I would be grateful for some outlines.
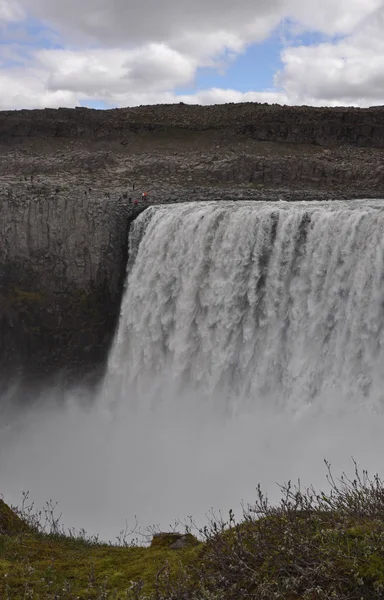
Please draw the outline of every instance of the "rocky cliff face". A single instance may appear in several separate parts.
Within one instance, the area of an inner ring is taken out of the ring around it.
[[[52,369],[63,368],[74,369],[100,363],[111,340],[119,308],[127,258],[127,242],[129,219],[126,208],[119,202],[107,202],[104,197],[79,195],[73,190],[69,195],[32,184],[20,186],[2,186],[0,193],[0,373],[20,366],[35,371],[49,373]]]
[[[282,143],[311,144],[326,146],[348,144],[363,147],[384,148],[384,107],[376,107],[367,109],[351,108],[331,108],[293,107],[252,103],[230,104],[203,107],[180,104],[172,105],[146,106],[135,108],[100,111],[85,109],[52,109],[29,111],[0,111],[0,140],[11,141],[15,139],[38,138],[116,139],[122,140],[135,134],[149,132],[154,133],[184,131],[214,131],[246,136],[259,141],[270,141]]]
[[[148,190],[150,203],[190,200],[245,198],[250,199],[293,199],[382,196],[384,192],[384,109],[332,109],[294,108],[248,104],[210,107],[176,105],[105,111],[78,109],[0,112],[0,375],[18,366],[40,374],[64,367],[83,370],[103,363],[116,326],[126,266],[129,222],[145,206],[142,202],[134,209],[132,203]]]

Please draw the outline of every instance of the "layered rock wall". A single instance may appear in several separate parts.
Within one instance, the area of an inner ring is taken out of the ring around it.
[[[182,104],[150,106],[102,111],[79,108],[75,109],[52,109],[29,111],[0,111],[0,141],[7,142],[17,139],[34,138],[61,138],[114,139],[123,140],[128,136],[145,132],[158,133],[178,130],[201,131],[213,130],[243,135],[259,141],[270,141],[282,143],[311,144],[326,146],[349,144],[356,146],[384,148],[384,107],[375,107],[367,109],[337,107],[333,108],[293,107],[252,103],[232,104],[211,106],[193,106]]]

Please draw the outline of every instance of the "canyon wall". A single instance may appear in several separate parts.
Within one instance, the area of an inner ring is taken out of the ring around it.
[[[123,204],[104,201],[98,197],[81,196],[75,193],[67,196],[61,194],[45,195],[32,184],[22,190],[10,186],[0,191],[0,374],[22,368],[32,374],[47,374],[57,369],[81,370],[92,365],[96,368],[102,361],[112,338],[119,308],[127,258],[127,241],[130,218]]]
[[[103,365],[116,327],[126,270],[129,225],[133,218],[150,203],[211,200],[324,199],[363,197],[384,197],[384,109],[284,107],[248,103],[203,107],[180,104],[100,111],[84,109],[70,109],[0,112],[0,378],[19,368],[38,375],[64,368],[80,373]],[[146,204],[140,199],[143,190],[149,194]]]

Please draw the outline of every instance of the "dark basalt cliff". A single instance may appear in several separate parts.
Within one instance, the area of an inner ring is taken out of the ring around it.
[[[237,135],[245,135],[255,140],[301,144],[315,144],[323,146],[350,144],[357,146],[380,148],[384,147],[384,107],[375,107],[367,109],[351,108],[334,108],[292,107],[252,103],[228,104],[202,107],[182,104],[147,106],[135,108],[101,111],[82,108],[72,109],[52,109],[28,111],[10,111],[0,112],[0,139],[6,141],[28,137],[41,138],[67,137],[74,138],[121,140],[126,136],[143,132],[161,133],[179,130],[201,132],[208,131],[225,132]]]
[[[276,199],[283,197],[293,199],[384,196],[384,109],[284,107],[255,104],[232,104],[208,107],[188,106],[180,104],[102,111],[75,109],[0,112],[0,378],[19,366],[35,374],[50,373],[63,367],[80,372],[103,364],[116,327],[126,267],[129,223],[145,205],[132,208],[132,201],[148,190],[150,203],[213,199]]]
[[[21,367],[27,368],[30,374],[49,373],[54,369],[82,370],[92,365],[97,366],[105,357],[114,329],[119,309],[125,273],[130,215],[120,202],[109,203],[96,195],[92,198],[71,194],[68,198],[38,196],[31,185],[29,189],[9,189],[0,194],[0,373],[7,373]]]

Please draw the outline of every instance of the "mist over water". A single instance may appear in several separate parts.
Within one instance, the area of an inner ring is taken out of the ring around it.
[[[143,525],[159,524],[164,530],[177,519],[191,515],[201,524],[211,507],[225,511],[239,507],[241,499],[252,502],[258,481],[273,499],[280,497],[276,484],[300,477],[304,483],[325,486],[324,457],[331,461],[336,471],[352,469],[351,455],[372,472],[382,471],[383,437],[384,319],[384,201],[365,201],[317,203],[254,203],[250,202],[182,204],[171,207],[151,207],[139,216],[131,228],[128,278],[116,339],[109,358],[107,374],[97,395],[82,389],[49,389],[23,411],[6,411],[3,399],[0,429],[0,491],[8,502],[19,504],[22,490],[29,490],[38,505],[51,498],[58,500],[64,523],[113,540],[127,522],[133,524],[135,514]]]

